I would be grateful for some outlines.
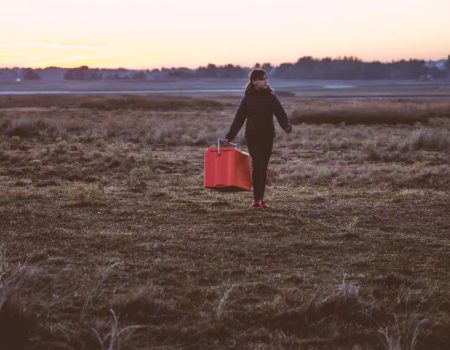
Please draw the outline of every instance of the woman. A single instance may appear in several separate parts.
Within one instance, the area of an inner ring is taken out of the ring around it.
[[[272,151],[273,139],[275,136],[275,129],[273,121],[273,115],[274,113],[280,125],[286,133],[290,133],[292,129],[286,113],[278,99],[273,93],[273,89],[269,85],[267,81],[268,76],[266,71],[262,69],[253,69],[249,75],[249,82],[247,83],[244,96],[241,101],[234,119],[224,141],[229,142],[233,140],[241,128],[247,118],[245,133],[247,144],[252,160],[252,175],[254,198],[252,202],[252,207],[268,208],[267,204],[264,200],[267,168]]]

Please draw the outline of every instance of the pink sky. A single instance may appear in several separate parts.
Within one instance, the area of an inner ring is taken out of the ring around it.
[[[319,0],[313,1],[295,0],[230,0],[226,1],[200,0],[183,1],[175,0],[130,0],[126,1],[110,0],[77,0],[66,2],[51,0],[2,0],[2,25],[0,31],[0,67],[44,67],[48,66],[73,67],[83,65],[100,67],[154,68],[180,66],[193,68],[210,63],[221,64],[230,63],[251,66],[258,62],[269,62],[275,65],[285,62],[295,62],[299,57],[310,55],[318,58],[351,55],[367,61],[372,60],[390,61],[404,58],[435,59],[446,58],[450,53],[450,26],[447,21],[450,11],[450,1],[436,0],[380,0],[376,1],[362,0]]]

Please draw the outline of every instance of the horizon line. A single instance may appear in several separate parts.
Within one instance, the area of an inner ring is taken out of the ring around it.
[[[198,65],[197,67],[179,66],[161,66],[158,68],[129,68],[121,66],[113,68],[94,66],[89,66],[88,64],[84,64],[74,67],[55,66],[53,65],[43,67],[9,66],[0,67],[0,69],[46,69],[50,68],[67,69],[74,69],[86,66],[90,69],[108,69],[115,70],[119,69],[132,70],[151,70],[174,69],[182,69],[180,68],[195,70],[204,67],[206,67],[211,64],[220,67],[231,65],[235,67],[248,68],[252,69],[252,66],[230,63],[218,64],[210,62],[203,65]],[[265,64],[269,64],[273,67],[277,67],[283,64],[294,64],[300,59],[309,57],[315,60],[322,60],[326,59],[337,60],[346,58],[348,59],[352,58],[363,63],[380,63],[385,64],[404,61],[423,61],[427,62],[432,61],[443,61],[450,59],[450,53],[447,58],[435,59],[402,58],[398,59],[392,59],[388,61],[376,60],[366,60],[360,59],[356,56],[346,55],[334,57],[328,56],[320,57],[316,57],[309,55],[302,56],[297,59],[297,61],[291,62],[283,62],[277,65],[273,65],[269,62],[261,62],[263,63],[256,62],[253,68],[258,64],[261,66]]]

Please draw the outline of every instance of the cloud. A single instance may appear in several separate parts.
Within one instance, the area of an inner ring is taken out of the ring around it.
[[[0,47],[13,48],[43,48],[63,50],[84,49],[98,50],[111,49],[116,47],[113,45],[101,45],[97,46],[81,44],[65,44],[57,43],[35,42],[17,42],[13,43],[9,42],[0,42]]]
[[[50,64],[54,64],[59,63],[79,61],[86,60],[92,60],[106,58],[112,58],[116,56],[117,55],[111,54],[99,54],[95,55],[78,55],[52,60],[47,60],[40,63],[45,65]]]
[[[33,62],[34,60],[34,62],[43,60],[45,58],[43,57],[27,57],[22,60],[27,61]]]
[[[11,54],[1,55],[0,54],[0,59],[5,58],[14,58],[21,57],[25,56],[25,53],[21,52],[15,52]]]

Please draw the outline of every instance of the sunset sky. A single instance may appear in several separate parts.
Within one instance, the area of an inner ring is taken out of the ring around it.
[[[447,58],[450,53],[450,0],[307,0],[229,0],[225,1],[195,0],[0,0],[1,12],[0,41],[0,67],[45,67],[49,66],[74,67],[82,65],[113,68],[117,67],[136,68],[186,67],[193,68],[210,63],[221,65],[229,63],[247,66],[267,62],[277,65],[284,62],[294,62],[300,57],[308,55],[319,58],[352,55],[364,60],[392,61],[404,58],[435,59]]]

